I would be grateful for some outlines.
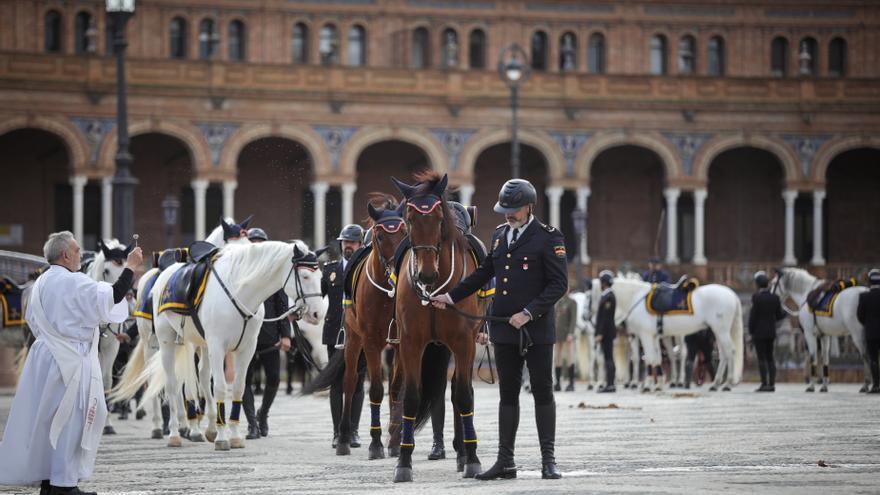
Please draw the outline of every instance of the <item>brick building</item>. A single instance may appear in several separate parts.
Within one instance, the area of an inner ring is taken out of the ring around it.
[[[203,236],[223,214],[239,217],[249,214],[275,238],[299,237],[323,245],[343,224],[366,217],[365,198],[370,191],[391,191],[390,175],[405,177],[424,166],[448,172],[461,200],[481,208],[480,236],[486,239],[499,218],[490,211],[499,187],[510,174],[510,92],[495,70],[501,49],[516,41],[529,53],[532,75],[519,94],[523,172],[543,193],[538,215],[566,231],[571,253],[578,249],[593,271],[628,262],[638,268],[657,249],[677,270],[736,285],[747,282],[754,268],[783,264],[811,265],[821,274],[850,274],[880,260],[880,8],[873,1],[519,0],[141,0],[128,27],[129,118],[137,186],[135,227],[147,249],[166,246],[161,201],[171,194],[183,203],[173,241],[182,244]],[[110,235],[115,143],[115,64],[103,2],[83,0],[2,0],[0,12],[0,248],[37,253],[48,231],[72,229],[87,247]],[[574,239],[570,212],[578,206],[589,213],[586,240],[580,247]]]

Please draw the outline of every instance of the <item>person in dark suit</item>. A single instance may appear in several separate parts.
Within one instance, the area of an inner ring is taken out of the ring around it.
[[[348,261],[356,251],[362,247],[364,236],[364,229],[356,224],[349,224],[342,229],[337,239],[340,243],[342,258],[326,263],[322,270],[322,294],[328,298],[328,307],[323,328],[322,343],[327,346],[328,359],[341,350],[336,348],[339,338],[339,334],[342,327],[344,311],[343,306],[344,272]],[[365,359],[361,356],[358,368],[358,377],[351,409],[351,447],[356,448],[361,446],[358,430],[360,417],[363,406],[364,396],[363,386],[366,373]],[[343,388],[344,366],[330,388],[330,405],[334,431],[332,443],[332,449],[337,447],[339,425],[343,407]]]
[[[758,290],[752,297],[752,304],[749,317],[749,332],[756,349],[757,356],[762,383],[756,391],[761,392],[775,392],[775,381],[776,369],[773,354],[776,335],[776,327],[778,322],[785,318],[779,297],[768,290],[769,279],[765,271],[759,271],[753,276]]]
[[[857,309],[857,319],[864,326],[866,341],[866,350],[870,366],[872,381],[872,386],[868,392],[874,394],[880,393],[880,358],[878,354],[880,350],[880,269],[874,268],[869,273],[869,291],[860,294]]]
[[[614,275],[609,270],[603,270],[599,278],[602,291],[596,318],[596,339],[603,353],[605,365],[605,384],[596,391],[602,393],[612,393],[616,392],[615,378],[616,374],[613,351],[614,340],[617,333],[615,322],[616,300],[615,296],[611,289]]]
[[[652,283],[670,283],[670,277],[667,271],[663,267],[663,261],[658,257],[654,256],[649,259],[649,270],[642,273],[643,280]]]
[[[532,213],[538,196],[533,185],[523,179],[511,179],[502,186],[494,211],[505,215],[506,223],[498,226],[493,234],[490,253],[476,270],[448,293],[433,297],[434,306],[441,308],[470,296],[495,276],[497,285],[491,315],[509,318],[506,322],[490,322],[490,337],[494,347],[500,387],[499,428],[499,446],[497,462],[488,470],[477,475],[477,479],[515,478],[517,470],[514,461],[514,444],[520,416],[519,399],[524,363],[528,366],[542,460],[542,479],[561,479],[555,460],[556,407],[553,395],[553,346],[556,340],[554,305],[566,293],[568,286],[567,266],[564,237],[560,231],[535,219]]]

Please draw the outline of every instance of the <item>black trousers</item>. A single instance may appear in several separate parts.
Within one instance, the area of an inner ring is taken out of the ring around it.
[[[868,339],[866,342],[866,349],[872,377],[872,386],[876,387],[880,386],[880,355],[880,339]]]
[[[616,370],[613,353],[614,341],[614,335],[611,338],[603,337],[601,344],[601,348],[604,358],[606,382],[607,386],[615,386]]]
[[[358,432],[359,422],[364,400],[364,383],[366,372],[366,360],[362,353],[358,363],[358,376],[354,395],[352,400],[351,417],[351,432]],[[344,365],[330,388],[330,397],[331,413],[335,436],[339,431],[339,423],[342,416],[344,389]],[[342,350],[336,349],[334,345],[327,345],[329,360],[337,352],[345,352]]]
[[[277,348],[273,347],[265,350],[265,352],[256,351],[247,371],[245,389],[243,399],[243,408],[249,425],[256,425],[257,423],[252,385],[253,377],[256,370],[260,367],[263,369],[266,378],[261,406],[262,414],[267,415],[277,393],[280,381],[280,353]]]
[[[708,372],[709,380],[714,380],[715,376],[715,371],[713,359],[714,339],[703,332],[698,332],[685,337],[685,342],[687,349],[687,365],[688,369],[692,370],[697,356],[702,354],[702,361],[704,369]],[[698,377],[693,377],[694,383],[699,382]]]
[[[775,338],[769,339],[758,339],[754,340],[762,383],[766,385],[775,385],[776,368],[773,354],[775,342]]]
[[[523,366],[524,362],[528,368],[531,390],[536,406],[549,405],[554,403],[553,390],[553,345],[535,345],[530,348],[525,356],[521,356],[519,344],[495,344],[494,348],[500,389],[500,401],[502,405],[518,406],[523,377]]]

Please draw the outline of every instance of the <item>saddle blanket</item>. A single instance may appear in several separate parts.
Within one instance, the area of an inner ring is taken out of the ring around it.
[[[0,281],[0,305],[2,305],[3,321],[3,326],[8,327],[22,325],[24,324],[24,316],[22,310],[22,299],[23,291],[15,284],[8,279],[4,278]]]
[[[841,279],[829,284],[825,284],[808,295],[809,306],[813,311],[816,316],[833,317],[833,307],[839,294],[845,289],[850,287],[857,286],[857,281],[853,278],[848,279]]]
[[[169,310],[181,314],[190,314],[197,309],[201,301],[207,283],[209,271],[208,263],[187,264],[172,275],[161,295],[157,314]]]
[[[143,318],[148,320],[152,320],[153,312],[152,290],[158,277],[161,272],[157,271],[153,276],[149,278],[144,287],[142,292],[139,296],[133,315],[134,316]]]
[[[692,298],[693,290],[687,290],[680,288],[675,288],[667,287],[657,284],[653,284],[645,302],[646,309],[650,315],[689,315],[693,314],[693,309]]]

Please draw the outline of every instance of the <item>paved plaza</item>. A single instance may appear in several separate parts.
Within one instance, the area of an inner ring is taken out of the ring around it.
[[[459,479],[454,460],[426,461],[432,438],[429,425],[417,435],[413,484],[391,484],[395,459],[368,461],[366,448],[353,449],[351,457],[337,457],[330,445],[331,426],[327,396],[303,397],[280,395],[270,417],[270,437],[248,442],[243,450],[215,452],[212,444],[185,442],[181,449],[165,448],[165,441],[149,440],[150,421],[116,421],[117,435],[103,438],[94,477],[81,486],[105,494],[165,494],[376,493],[383,490],[392,493],[533,493],[877,493],[880,489],[880,396],[859,395],[855,384],[833,384],[829,394],[806,394],[801,385],[781,385],[775,394],[753,394],[754,384],[742,384],[730,393],[710,393],[703,388],[681,393],[674,389],[658,394],[640,394],[630,391],[607,395],[586,392],[582,383],[578,392],[556,394],[558,405],[557,459],[565,477],[557,481],[540,480],[540,460],[531,396],[522,394],[523,411],[516,449],[520,475],[518,480],[489,482]],[[476,386],[476,419],[480,454],[484,469],[493,463],[497,438],[497,388],[481,384]],[[5,423],[12,396],[0,397],[0,422]],[[451,406],[447,407],[447,448],[451,452]],[[7,493],[36,493],[36,489],[3,487]],[[369,411],[362,418],[361,431],[367,433]],[[383,423],[387,421],[387,399],[383,407]]]

